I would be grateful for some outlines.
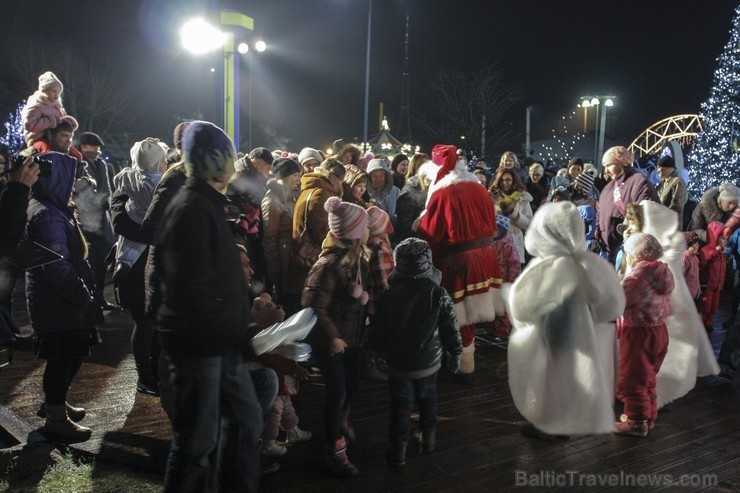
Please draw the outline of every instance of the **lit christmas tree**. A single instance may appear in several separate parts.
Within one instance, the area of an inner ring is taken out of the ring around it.
[[[689,155],[689,160],[692,164],[690,171],[690,191],[696,199],[707,189],[718,186],[726,182],[738,183],[740,179],[740,153],[738,149],[740,134],[740,5],[735,11],[729,40],[718,60],[718,66],[714,75],[713,85],[708,100],[701,105],[701,112],[704,117],[704,131],[698,135],[694,150]]]
[[[21,115],[22,109],[25,105],[25,101],[18,106],[15,112],[8,115],[8,120],[4,124],[5,130],[4,135],[0,136],[0,143],[7,145],[9,147],[13,154],[16,154],[26,147],[23,136],[22,116]]]

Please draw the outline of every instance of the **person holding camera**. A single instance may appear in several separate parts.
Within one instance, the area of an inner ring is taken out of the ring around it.
[[[524,234],[533,216],[531,205],[533,198],[526,188],[513,168],[499,168],[489,191],[497,213],[509,217],[510,224],[509,233],[513,238],[519,254],[520,261],[525,264]]]
[[[12,266],[3,260],[15,251],[23,237],[27,216],[26,210],[28,206],[30,188],[37,181],[39,173],[39,166],[30,157],[18,162],[13,163],[13,157],[7,145],[0,144],[0,347],[9,347],[14,339],[19,333],[17,326],[12,318],[12,295],[18,273]],[[1,367],[5,361],[0,361]]]

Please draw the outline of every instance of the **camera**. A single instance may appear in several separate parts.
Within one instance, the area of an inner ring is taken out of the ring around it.
[[[51,168],[53,164],[51,160],[45,159],[37,155],[33,155],[33,162],[37,164],[40,170],[38,175],[41,177],[47,177],[51,176]],[[27,158],[18,154],[12,161],[11,165],[5,173],[9,173],[21,166]]]

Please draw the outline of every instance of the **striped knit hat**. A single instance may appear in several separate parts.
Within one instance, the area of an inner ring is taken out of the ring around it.
[[[344,202],[338,197],[330,197],[326,202],[324,206],[325,210],[329,213],[328,218],[329,229],[336,238],[345,240],[360,239],[365,228],[368,222],[368,213],[361,207],[352,203]]]
[[[578,185],[578,188],[584,193],[589,193],[593,187],[594,183],[594,177],[588,172],[583,171],[575,179],[575,185]]]
[[[393,233],[394,229],[389,217],[385,211],[376,206],[372,206],[367,209],[369,231],[371,236]]]

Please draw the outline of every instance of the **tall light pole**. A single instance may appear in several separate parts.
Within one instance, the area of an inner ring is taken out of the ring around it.
[[[582,101],[580,106],[587,112],[588,107],[595,107],[594,143],[594,165],[598,167],[600,163],[600,159],[604,149],[605,134],[606,114],[607,107],[612,107],[617,97],[609,95],[597,95],[593,96],[581,96]],[[586,113],[584,119],[584,133],[586,130]]]
[[[367,143],[368,139],[369,92],[370,63],[371,45],[372,6],[374,0],[368,0],[368,12],[367,35],[366,55],[365,80],[364,109],[363,143]]]

